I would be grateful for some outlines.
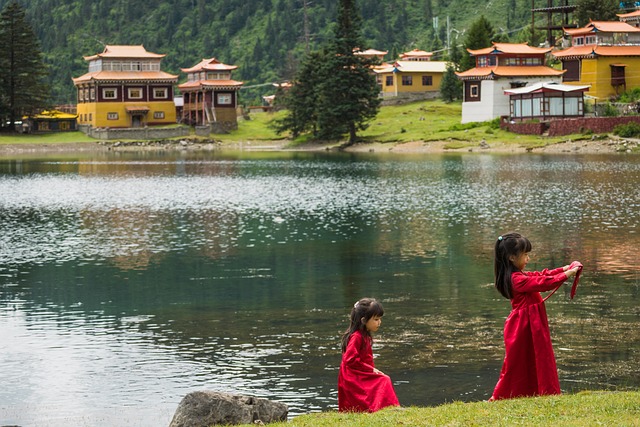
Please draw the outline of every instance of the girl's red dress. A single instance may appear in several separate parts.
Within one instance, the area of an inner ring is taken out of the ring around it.
[[[504,325],[505,357],[499,379],[492,395],[493,399],[500,399],[527,396],[561,394],[555,358],[551,341],[545,306],[539,292],[548,291],[556,288],[568,279],[562,267],[551,270],[545,269],[540,272],[513,272],[512,277],[513,297],[511,301],[512,309]]]
[[[390,377],[384,374],[374,374],[374,363],[370,337],[365,337],[360,331],[356,331],[350,337],[346,350],[343,354],[338,379],[338,406],[340,412],[374,412],[388,406],[399,406],[399,402],[395,393]]]

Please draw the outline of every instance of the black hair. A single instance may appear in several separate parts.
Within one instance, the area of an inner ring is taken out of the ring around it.
[[[532,250],[532,246],[529,240],[518,233],[511,232],[498,237],[495,246],[495,256],[494,263],[495,285],[496,289],[507,299],[512,299],[513,297],[511,276],[517,269],[511,260],[512,257],[517,257],[524,253],[528,253]]]
[[[347,345],[352,334],[358,330],[371,340],[372,340],[371,333],[366,329],[366,324],[372,317],[377,316],[382,317],[384,314],[384,310],[380,302],[372,298],[361,298],[353,307],[350,314],[350,325],[343,335],[341,340],[343,353],[346,351]]]

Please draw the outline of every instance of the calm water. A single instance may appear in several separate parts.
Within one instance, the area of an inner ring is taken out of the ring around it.
[[[625,390],[640,387],[640,274],[638,265],[640,196],[640,156],[449,155],[405,156],[280,153],[135,154],[101,153],[61,157],[0,159],[0,425],[45,426],[167,426],[180,400],[190,391],[205,389],[256,395],[288,403],[291,415],[336,408],[336,380],[340,360],[339,339],[352,304],[363,295],[382,299],[387,311],[375,343],[376,365],[391,376],[403,405],[434,405],[455,400],[474,401],[489,398],[503,358],[502,327],[510,306],[492,287],[492,246],[498,234],[514,229],[530,237],[535,247],[529,269],[540,269],[580,260],[586,265],[577,298],[569,302],[565,288],[547,302],[562,389],[567,392],[596,389]]]

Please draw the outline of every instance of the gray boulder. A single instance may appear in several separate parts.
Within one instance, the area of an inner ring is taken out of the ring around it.
[[[282,403],[256,397],[209,391],[198,391],[190,393],[183,398],[176,411],[169,427],[208,427],[214,425],[260,424],[287,420],[288,406]]]

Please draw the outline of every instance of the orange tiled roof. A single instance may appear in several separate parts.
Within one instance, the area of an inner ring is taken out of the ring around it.
[[[74,84],[88,82],[93,80],[98,81],[146,81],[159,80],[176,82],[178,77],[174,75],[161,71],[128,71],[124,72],[118,71],[99,71],[97,72],[88,73],[76,78],[72,78]]]
[[[596,33],[596,32],[615,33],[623,33],[640,32],[640,28],[637,28],[625,22],[613,21],[591,21],[590,23],[580,28],[563,28],[563,31],[567,34],[572,36]]]
[[[211,58],[207,59],[202,59],[202,61],[190,68],[181,68],[181,71],[185,73],[191,73],[201,71],[229,71],[234,70],[238,68],[237,66],[229,65],[222,63],[215,58]]]
[[[550,52],[552,48],[542,48],[532,47],[524,43],[493,43],[491,47],[476,50],[468,49],[467,50],[470,54],[475,56],[480,55],[485,55],[493,53],[520,54],[542,54]]]
[[[167,55],[162,54],[158,54],[146,51],[143,45],[106,45],[103,52],[95,55],[83,57],[88,61],[100,58],[162,58]]]
[[[406,52],[403,53],[399,56],[403,59],[412,58],[426,57],[430,57],[434,54],[433,53],[417,49],[413,49],[413,50]]]
[[[591,45],[589,46],[574,46],[563,50],[552,52],[553,55],[558,58],[599,56],[640,56],[640,46],[635,45],[609,46]]]
[[[238,88],[245,83],[233,80],[199,80],[197,81],[192,81],[183,83],[178,86],[181,89],[188,89],[211,88],[221,88],[225,87],[234,88]]]
[[[640,17],[640,10],[637,10],[632,12],[623,14],[617,14],[617,16],[621,18]]]
[[[559,76],[564,74],[565,70],[558,70],[545,66],[497,66],[493,67],[478,67],[462,72],[456,72],[457,76],[463,79],[474,78],[490,78],[494,76],[499,77],[551,76]]]

